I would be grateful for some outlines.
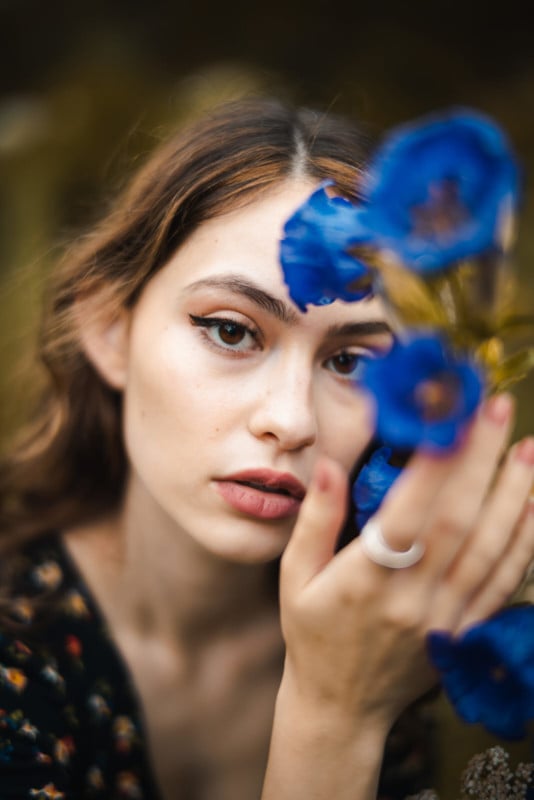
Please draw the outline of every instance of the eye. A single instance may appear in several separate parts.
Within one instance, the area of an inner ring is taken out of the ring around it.
[[[242,352],[253,349],[257,349],[258,345],[258,332],[244,324],[229,318],[205,317],[190,315],[190,318],[193,325],[204,329],[204,334],[212,344],[218,347],[236,352]]]
[[[365,362],[370,356],[366,356],[361,353],[356,353],[344,350],[326,360],[325,364],[326,368],[335,373],[341,377],[351,380],[357,380],[361,377],[361,373]]]

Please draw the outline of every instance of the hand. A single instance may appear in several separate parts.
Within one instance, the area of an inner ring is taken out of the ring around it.
[[[335,545],[345,512],[348,480],[339,465],[326,458],[320,460],[281,565],[281,621],[287,648],[285,679],[310,707],[319,707],[341,720],[354,719],[354,727],[374,721],[389,727],[403,709],[436,680],[425,654],[425,637],[430,629],[459,630],[501,608],[518,587],[534,555],[534,517],[528,499],[534,479],[534,439],[528,439],[512,447],[503,461],[512,428],[513,401],[507,394],[489,399],[481,408],[460,450],[439,458],[420,452],[414,456],[389,492],[377,515],[387,542],[394,549],[406,549],[416,538],[426,545],[422,560],[408,569],[392,570],[370,562],[357,539],[335,555]]]

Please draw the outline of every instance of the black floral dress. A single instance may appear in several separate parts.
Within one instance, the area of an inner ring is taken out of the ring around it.
[[[115,647],[96,604],[56,533],[32,543],[18,556],[8,600],[11,624],[0,627],[0,800],[161,800],[149,761],[139,700],[120,654]],[[379,800],[397,800],[432,783],[433,721],[425,705],[399,719],[388,740],[380,783]]]
[[[10,590],[10,614],[16,626],[6,625],[0,631],[0,800],[31,798],[37,800],[160,800],[148,760],[139,703],[124,665],[106,631],[103,619],[57,535],[51,535],[31,545],[21,554]]]

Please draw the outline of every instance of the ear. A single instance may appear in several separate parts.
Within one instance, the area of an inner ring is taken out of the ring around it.
[[[99,295],[77,300],[75,307],[75,315],[79,333],[79,337],[84,353],[95,369],[109,386],[119,391],[124,389],[127,373],[130,323],[131,313],[123,307],[111,310]]]

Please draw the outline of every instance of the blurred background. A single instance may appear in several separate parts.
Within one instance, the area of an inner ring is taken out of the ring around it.
[[[507,131],[525,173],[525,190],[516,255],[528,303],[534,290],[534,26],[527,19],[527,5],[513,0],[493,5],[462,0],[413,2],[340,0],[269,0],[265,2],[202,0],[186,3],[145,0],[0,0],[0,441],[7,439],[22,417],[38,377],[30,363],[43,281],[63,245],[99,215],[102,205],[134,167],[169,129],[221,100],[259,91],[359,117],[377,137],[389,126],[449,105],[468,105],[492,115]],[[476,729],[461,726],[444,705],[440,729],[444,747],[437,773],[446,797],[454,797],[459,773],[468,755],[495,741]],[[531,411],[534,380],[529,378],[515,390],[519,401],[518,436],[532,428]]]

